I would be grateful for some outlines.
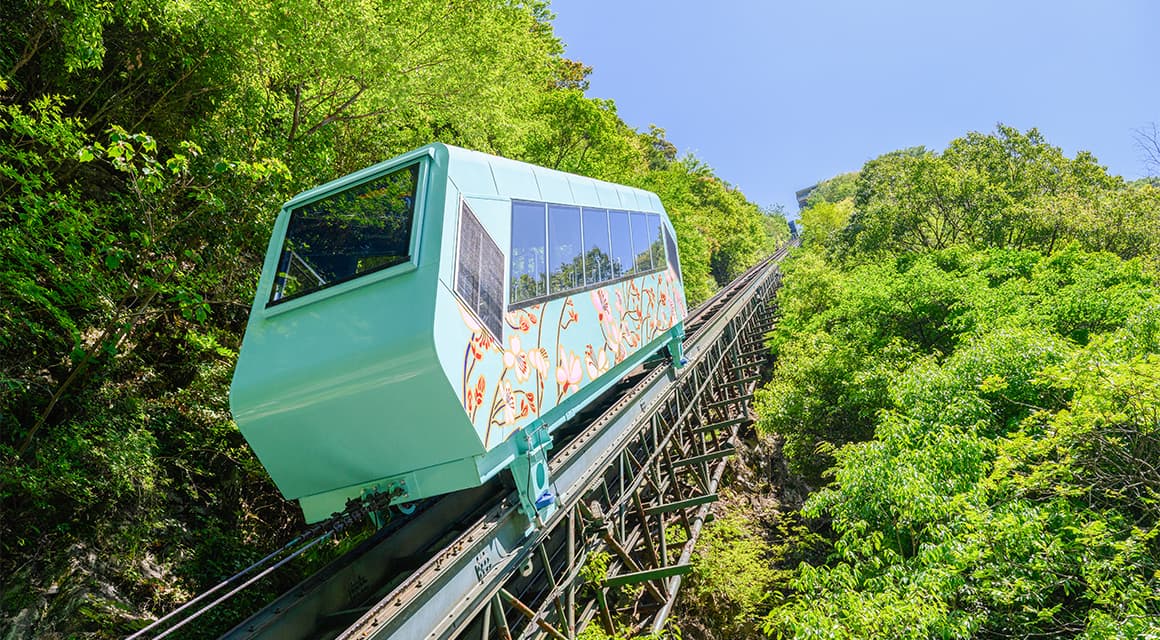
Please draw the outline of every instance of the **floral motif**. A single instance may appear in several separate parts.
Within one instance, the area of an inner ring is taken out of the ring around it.
[[[532,326],[538,324],[538,319],[533,313],[539,309],[540,305],[534,305],[531,307],[510,312],[505,315],[505,320],[510,328],[523,332],[528,332]]]
[[[465,407],[469,414],[473,420],[477,409],[482,404],[487,385],[484,376],[480,375],[477,382],[476,386],[468,390],[464,399]]]
[[[497,440],[507,438],[527,420],[551,408],[579,390],[586,381],[594,381],[678,322],[684,304],[679,282],[673,268],[589,291],[592,308],[575,304],[584,298],[571,296],[506,312],[503,339],[498,341],[461,305],[464,322],[471,335],[464,353],[463,404],[468,415],[484,432],[485,447],[490,448]],[[555,395],[545,391],[551,372],[555,371]],[[483,423],[476,421],[480,406],[490,406]],[[490,395],[490,405],[483,399]]]
[[[505,415],[504,425],[510,425],[515,422],[517,406],[510,382],[504,379],[501,384],[501,391],[503,399],[503,408]]]
[[[517,334],[513,334],[509,340],[510,349],[504,351],[503,358],[505,370],[513,370],[518,382],[526,382],[530,374],[529,362],[526,354],[522,351],[520,338]]]
[[[517,420],[537,412],[536,400],[534,394],[530,392],[526,392],[515,391],[519,399],[520,410],[518,415],[516,416]]]
[[[558,363],[556,374],[558,387],[558,395],[561,398],[571,391],[575,391],[581,381],[583,373],[580,360],[574,353],[566,351],[563,345],[560,345]]]
[[[530,350],[527,354],[527,358],[528,362],[533,369],[538,372],[540,376],[546,376],[550,367],[548,351],[541,347]]]
[[[607,292],[603,289],[595,289],[590,292],[590,296],[597,311],[597,317],[599,322],[603,323],[609,320],[612,316],[612,311],[610,307]]]
[[[601,349],[594,357],[594,349],[592,345],[588,345],[585,350],[585,364],[590,380],[594,380],[610,368],[605,349]]]

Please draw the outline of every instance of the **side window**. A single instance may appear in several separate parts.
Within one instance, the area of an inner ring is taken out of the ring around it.
[[[502,326],[503,306],[502,300],[503,278],[503,257],[502,252],[480,223],[467,204],[463,202],[461,206],[460,217],[456,285],[456,290],[489,330],[498,338],[502,337]]]
[[[675,246],[666,247],[666,242],[672,243],[658,214],[513,200],[512,214],[511,273],[509,300],[512,305],[568,292],[640,273],[645,273],[666,267],[669,260],[665,249],[675,252]]]
[[[579,207],[556,205],[548,205],[548,236],[549,294],[559,293],[583,286],[584,282],[584,269],[582,249],[581,219]]]
[[[633,246],[635,251],[634,262],[634,268],[636,272],[645,272],[652,269],[652,260],[651,241],[646,214],[633,211],[631,215],[631,230]]]
[[[631,232],[628,211],[610,211],[609,215],[611,239],[612,271],[612,277],[617,278],[634,273],[634,254],[632,248]]]
[[[521,301],[547,295],[546,243],[547,233],[545,222],[546,205],[542,203],[523,202],[515,201],[512,205],[512,226],[510,302],[514,304]]]
[[[419,168],[418,164],[405,167],[292,210],[269,302],[273,304],[289,298],[300,296],[349,280],[361,275],[407,262],[410,258],[411,235]]]
[[[666,266],[665,249],[664,241],[661,231],[661,223],[660,216],[656,214],[647,214],[648,229],[651,240],[650,242],[653,266],[654,269],[661,269]]]
[[[609,238],[609,225],[608,212],[603,209],[584,208],[582,216],[583,224],[585,275],[585,284],[592,285],[612,279],[612,262]]]
[[[673,265],[678,279],[683,281],[680,268],[679,257],[677,251],[676,244],[671,234],[667,228],[663,228],[665,242],[668,252],[669,259]]]

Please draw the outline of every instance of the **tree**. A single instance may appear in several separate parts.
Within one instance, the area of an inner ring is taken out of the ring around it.
[[[1136,145],[1140,151],[1143,165],[1146,175],[1154,177],[1160,176],[1160,130],[1154,122],[1134,130],[1133,134]]]
[[[825,246],[833,241],[837,233],[846,228],[853,211],[853,202],[849,198],[835,203],[821,201],[808,207],[801,212],[800,223],[803,229],[802,234],[803,243],[808,245]]]
[[[1092,248],[1102,246],[1099,233],[1111,233],[1122,255],[1136,255],[1155,243],[1157,234],[1121,233],[1119,228],[1138,229],[1150,225],[1156,214],[1147,191],[1130,198],[1134,204],[1128,208],[1084,209],[1102,198],[1110,202],[1121,197],[1131,188],[1119,178],[1112,176],[1086,151],[1068,159],[1035,129],[1024,132],[999,124],[994,134],[971,133],[953,141],[942,154],[916,149],[886,154],[867,163],[858,177],[858,192],[849,222],[832,245],[837,255],[853,259],[894,251],[929,251],[957,245],[1055,249],[1074,239]]]
[[[301,525],[298,511],[282,499],[229,418],[228,382],[275,215],[291,195],[434,139],[658,191],[673,217],[689,302],[706,299],[716,286],[767,252],[778,223],[694,158],[681,159],[660,128],[638,133],[618,118],[614,102],[584,96],[590,67],[564,58],[545,2],[315,2],[41,2],[18,0],[0,6],[0,297],[0,573],[0,618],[25,620],[13,635],[122,637],[144,620],[268,552],[271,540],[287,540]],[[327,550],[306,562],[324,562]]]
[[[807,200],[807,207],[825,202],[834,204],[855,196],[857,191],[858,172],[847,172],[823,181],[811,192]]]
[[[1154,186],[1110,177],[1089,153],[1067,158],[1033,129],[1024,133],[1002,126],[993,134],[971,133],[952,142],[942,154],[916,150],[883,155],[862,168],[852,212],[842,230],[811,241],[785,267],[779,321],[770,339],[777,361],[770,383],[757,393],[759,428],[781,434],[789,466],[817,487],[801,512],[828,541],[831,555],[807,559],[776,598],[765,631],[776,637],[1141,637],[1159,633],[1160,599],[1154,587],[1160,549],[1160,480],[1149,460],[1160,453],[1157,384],[1160,368],[1160,282],[1155,269],[1159,207]],[[822,201],[803,212],[807,238],[831,216],[834,205]]]

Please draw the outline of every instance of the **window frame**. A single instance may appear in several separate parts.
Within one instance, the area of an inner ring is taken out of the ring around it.
[[[583,207],[579,205],[564,205],[548,203],[546,209],[546,232],[547,250],[546,254],[547,276],[547,296],[557,296],[574,290],[576,286],[568,287],[558,291],[554,290],[554,276],[561,273],[569,266],[573,266],[579,259],[580,273],[580,278],[583,283],[585,272],[585,268],[583,220]],[[553,244],[552,239],[553,207],[556,211],[557,228],[562,231],[574,222],[576,234],[572,239],[577,247],[571,261],[571,265],[567,261],[559,263],[561,268],[557,270],[553,265],[553,258],[559,258],[555,254],[559,252],[560,243]],[[558,222],[563,215],[571,215],[571,210],[575,210],[574,219],[563,222]],[[558,247],[555,252],[552,247]]]
[[[624,226],[622,240],[622,244],[627,244],[628,254],[628,262],[627,266],[622,264],[622,270],[628,272],[616,277],[618,279],[629,277],[636,274],[635,253],[632,239],[631,224],[632,211],[625,209],[609,209],[609,224],[610,250],[614,264],[619,257],[623,257],[617,254],[617,242],[612,234],[613,220],[614,215],[619,214],[623,214],[624,220],[623,219]]]
[[[594,265],[599,272],[600,264],[590,265],[588,258],[589,253],[593,248],[600,249],[593,246],[598,238],[591,237],[587,231],[587,226],[584,221],[587,212],[602,212],[604,222],[603,239],[606,245],[608,262],[607,268],[611,275],[612,269],[611,235],[609,209],[603,207],[581,207],[581,228],[584,244],[582,248],[582,253],[584,257],[584,274],[585,286],[607,282],[612,276],[602,279],[598,278],[595,282],[588,282],[589,271]]]
[[[285,203],[281,209],[267,251],[267,255],[258,287],[264,299],[260,306],[264,317],[272,317],[416,270],[422,257],[423,242],[422,231],[425,219],[431,163],[434,153],[432,149],[420,149],[401,157],[387,165],[372,166],[306,192]],[[277,271],[293,211],[413,165],[418,165],[407,260],[397,264],[378,267],[337,280],[325,287],[275,300],[269,300],[277,275]]]
[[[512,305],[521,305],[528,300],[536,300],[545,298],[550,295],[550,269],[548,265],[548,238],[549,228],[547,222],[548,203],[537,201],[521,199],[512,199],[508,201],[509,211],[509,226],[506,261],[506,284],[505,309],[517,308]],[[515,207],[517,203],[528,205],[535,205],[539,208],[544,228],[542,249],[544,269],[542,273],[544,294],[522,299],[518,302],[513,302],[512,282],[516,276],[515,270],[512,261],[515,256],[514,236],[515,232]]]
[[[654,267],[646,271],[635,271],[629,274],[616,277],[597,283],[587,284],[565,291],[553,293],[549,290],[547,294],[512,302],[510,284],[507,289],[508,295],[505,303],[507,312],[521,309],[535,305],[609,286],[633,279],[662,272],[669,268],[670,262],[662,267]],[[611,226],[611,215],[614,209],[607,207],[578,205],[573,203],[563,203],[516,198],[511,198],[509,206],[519,202],[544,206],[544,215],[547,216],[551,206],[578,207],[580,211],[582,241],[584,236],[583,223],[583,214],[585,209],[604,209],[608,214],[608,221]],[[635,213],[647,216],[658,216],[661,231],[665,233],[668,229],[665,223],[666,215],[651,211],[643,211],[632,209],[615,209],[628,213],[631,227],[631,214]],[[549,228],[545,216],[545,252],[549,242]],[[507,259],[510,274],[510,254]],[[508,249],[511,250],[510,234]]]

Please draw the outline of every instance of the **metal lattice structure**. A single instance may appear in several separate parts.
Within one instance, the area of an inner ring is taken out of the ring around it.
[[[748,405],[770,357],[763,338],[772,326],[782,251],[744,274],[694,313],[684,347],[689,361],[680,369],[660,364],[625,382],[599,416],[577,416],[577,431],[550,458],[550,472],[559,507],[548,520],[529,523],[514,492],[494,485],[443,497],[400,527],[366,542],[361,548],[275,602],[227,635],[231,638],[335,637],[344,639],[397,638],[573,638],[588,624],[599,624],[610,634],[627,622],[633,632],[662,630],[676,599],[683,576],[692,569],[691,555],[718,491],[729,458],[736,453],[738,432],[752,421]]]

